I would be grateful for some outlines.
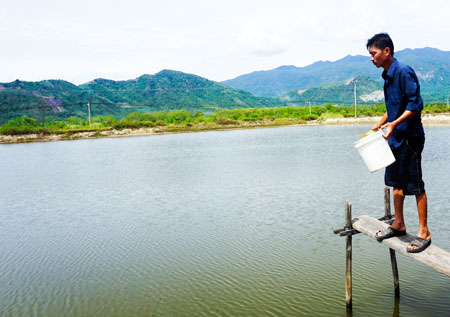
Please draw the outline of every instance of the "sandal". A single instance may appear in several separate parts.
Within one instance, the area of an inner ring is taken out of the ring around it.
[[[406,251],[409,253],[417,253],[421,252],[427,248],[431,243],[431,239],[424,239],[416,236],[410,243],[407,248]],[[410,246],[416,246],[419,248],[415,249],[411,249]]]
[[[397,230],[389,226],[389,227],[383,230],[379,230],[375,235],[377,241],[380,242],[384,240],[385,239],[393,237],[398,236],[406,235],[406,230]],[[378,234],[380,231],[381,235],[379,237]]]

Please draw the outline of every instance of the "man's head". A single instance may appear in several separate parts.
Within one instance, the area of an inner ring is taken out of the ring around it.
[[[391,37],[386,33],[380,33],[375,35],[367,41],[366,46],[371,56],[371,60],[374,64],[374,65],[378,67],[382,67],[386,70],[388,69],[394,59],[394,47]]]

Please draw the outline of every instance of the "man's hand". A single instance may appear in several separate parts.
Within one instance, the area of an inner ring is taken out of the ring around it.
[[[372,130],[375,131],[379,130],[388,120],[388,118],[387,111],[383,116],[379,122],[372,127]]]
[[[376,131],[380,129],[382,125],[381,123],[378,123],[374,125],[371,130]]]
[[[394,121],[392,122],[387,122],[387,113],[383,119],[386,119],[386,121],[381,127],[381,129],[385,129],[387,130],[385,134],[383,134],[383,136],[386,140],[390,138],[390,137],[393,133],[394,130],[397,125],[405,121],[410,119],[412,117],[418,112],[414,111],[405,110],[401,116]],[[381,120],[380,123],[382,122]]]
[[[386,133],[383,134],[383,136],[386,140],[390,138],[391,134],[392,135],[396,125],[394,122],[389,122],[380,127],[382,128],[380,129],[386,129]]]

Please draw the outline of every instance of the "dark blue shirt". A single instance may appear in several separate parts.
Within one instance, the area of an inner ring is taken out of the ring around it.
[[[418,135],[424,136],[424,132],[421,120],[421,112],[423,108],[423,102],[420,93],[420,87],[418,79],[413,69],[409,66],[401,64],[395,58],[388,71],[381,74],[384,80],[384,91],[386,106],[388,117],[388,122],[392,122],[402,115],[405,110],[415,111],[416,113],[413,117],[397,125],[388,141],[392,148],[396,148],[400,146],[404,140],[410,137]]]

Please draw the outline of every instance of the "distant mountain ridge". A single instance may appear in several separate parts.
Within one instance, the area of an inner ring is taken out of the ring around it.
[[[341,105],[354,105],[354,82],[356,83],[357,99],[357,104],[377,104],[384,103],[384,97],[383,86],[380,81],[376,81],[366,76],[359,76],[339,82],[300,90],[293,90],[281,95],[280,98],[289,104],[308,105],[310,101],[312,105],[329,103]]]
[[[334,62],[320,61],[304,67],[282,66],[272,70],[254,72],[220,83],[196,75],[170,70],[164,70],[153,75],[143,75],[133,80],[117,81],[99,78],[78,86],[63,80],[45,80],[37,82],[27,82],[18,80],[8,83],[0,83],[0,125],[15,117],[25,115],[37,117],[46,116],[57,119],[63,119],[71,116],[87,117],[87,105],[89,101],[92,116],[111,115],[117,117],[122,117],[133,111],[150,111],[184,109],[190,111],[211,112],[218,109],[283,106],[287,104],[304,105],[310,100],[315,104],[333,103],[348,104],[353,102],[353,87],[348,82],[356,78],[358,103],[373,103],[382,102],[382,81],[380,75],[382,71],[373,66],[368,56],[348,56]],[[413,67],[419,77],[422,95],[425,102],[444,102],[450,95],[450,52],[429,48],[407,49],[395,53],[395,57],[400,61]]]
[[[272,97],[281,95],[293,90],[305,89],[343,81],[353,77],[365,76],[381,82],[381,69],[376,68],[370,61],[369,56],[358,55],[354,56],[349,55],[335,62],[325,61],[320,61],[304,67],[282,66],[271,70],[249,73],[221,82],[232,87],[248,91],[258,96],[268,96]],[[401,62],[409,65],[414,68],[420,80],[423,96],[428,100],[443,99],[450,95],[450,52],[427,47],[418,49],[406,49],[396,52],[394,56]]]
[[[110,115],[118,117],[122,117],[133,111],[150,111],[183,109],[195,112],[199,111],[208,112],[221,109],[257,107],[268,107],[278,105],[280,101],[265,97],[256,97],[248,92],[232,88],[228,86],[199,76],[171,70],[165,70],[153,75],[143,75],[133,80],[117,81],[100,78],[78,86],[64,80],[47,80],[36,82],[15,81],[10,83],[0,83],[0,124],[4,123],[11,118],[23,115],[40,116],[45,109],[45,115],[60,119],[72,116],[87,117],[87,103],[90,103],[92,116]],[[43,97],[50,97],[58,99],[60,112],[52,112],[46,105],[49,99]]]

